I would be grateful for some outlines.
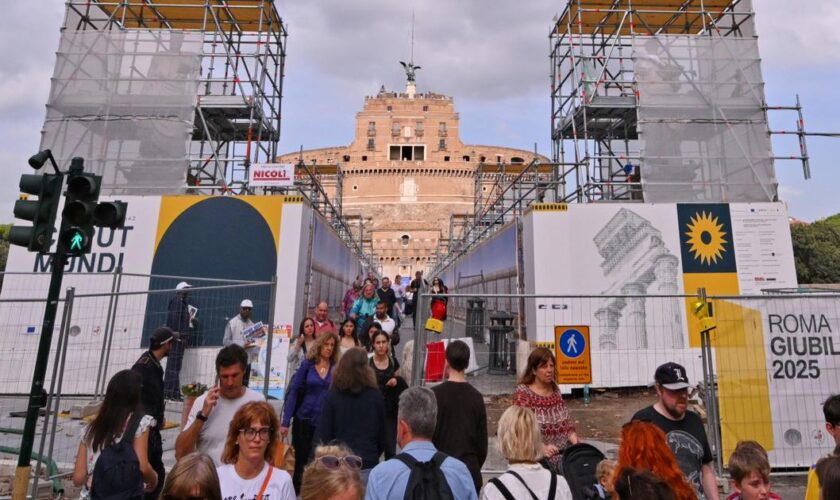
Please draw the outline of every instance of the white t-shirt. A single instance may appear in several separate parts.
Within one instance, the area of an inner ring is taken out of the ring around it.
[[[530,489],[538,499],[549,499],[549,490],[552,473],[538,464],[513,464],[506,470],[514,471],[521,476]],[[531,499],[531,495],[521,481],[510,474],[503,474],[498,477],[514,498]],[[572,500],[573,498],[567,482],[562,476],[557,476],[555,495],[555,500]],[[487,482],[481,491],[480,500],[504,500],[503,496],[492,483]]]
[[[197,445],[198,451],[209,455],[217,466],[222,465],[221,458],[228,433],[229,425],[239,408],[252,401],[266,401],[262,394],[246,388],[245,393],[238,399],[227,399],[223,397],[219,397],[207,420],[202,427]],[[196,421],[196,416],[203,407],[207,392],[196,399],[191,410],[186,424],[182,432],[187,430]]]
[[[272,475],[261,500],[295,500],[296,497],[291,477],[286,471],[270,467],[267,463],[258,476],[248,480],[243,479],[236,473],[234,464],[226,464],[217,468],[221,490],[223,500],[255,500],[261,488],[269,469],[272,469]]]
[[[396,323],[393,319],[386,315],[386,319],[380,319],[374,315],[373,321],[380,323],[382,330],[390,336],[393,332],[396,327]]]

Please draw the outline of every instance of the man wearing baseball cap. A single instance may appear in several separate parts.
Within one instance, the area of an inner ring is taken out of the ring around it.
[[[164,481],[165,471],[162,459],[162,442],[160,430],[165,425],[164,378],[164,371],[161,365],[161,360],[168,355],[175,345],[181,342],[179,334],[166,326],[162,326],[154,330],[149,337],[150,345],[148,351],[144,352],[132,367],[132,370],[140,374],[142,382],[141,400],[145,414],[150,415],[155,419],[155,426],[150,428],[148,444],[148,459],[151,466],[158,473],[158,486],[155,491],[146,493],[145,498],[154,500],[158,497]]]
[[[673,452],[681,469],[689,482],[694,485],[700,500],[720,500],[712,462],[713,458],[704,427],[701,418],[695,413],[687,409],[688,399],[688,391],[691,386],[684,367],[674,362],[669,362],[657,367],[655,374],[655,387],[659,400],[653,405],[638,411],[631,420],[648,421],[661,428],[666,435],[666,441]]]
[[[230,319],[225,328],[223,339],[223,345],[228,346],[232,344],[236,344],[242,346],[248,354],[248,363],[245,369],[245,374],[243,380],[243,385],[248,388],[251,368],[250,364],[258,358],[259,352],[259,348],[252,340],[246,340],[242,333],[246,329],[254,325],[251,316],[253,309],[253,305],[252,301],[248,299],[243,299],[240,304],[240,310],[239,314]]]

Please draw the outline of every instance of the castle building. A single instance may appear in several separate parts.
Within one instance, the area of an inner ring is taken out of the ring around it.
[[[339,206],[345,218],[361,220],[364,229],[363,240],[370,240],[370,247],[383,275],[392,277],[397,274],[410,277],[418,270],[425,270],[448,241],[454,218],[473,216],[476,206],[477,190],[482,190],[485,198],[494,188],[485,177],[477,177],[476,172],[484,165],[497,165],[507,178],[535,159],[540,163],[549,163],[547,158],[530,151],[499,146],[464,144],[460,139],[458,114],[452,97],[429,92],[417,94],[412,65],[406,68],[408,79],[405,92],[388,92],[383,86],[376,95],[365,97],[364,109],[356,114],[355,139],[347,146],[320,148],[285,154],[279,157],[278,162],[313,165],[328,196]]]

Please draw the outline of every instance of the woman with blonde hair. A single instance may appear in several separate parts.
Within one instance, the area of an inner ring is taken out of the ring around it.
[[[288,433],[293,418],[292,445],[295,451],[295,468],[293,478],[295,491],[299,492],[304,467],[310,459],[315,431],[323,406],[323,402],[332,381],[333,373],[339,354],[337,334],[330,332],[326,332],[318,337],[315,341],[293,379],[285,403],[280,433],[284,438]]]
[[[519,406],[510,406],[499,419],[497,433],[499,450],[511,466],[501,475],[489,481],[484,487],[481,493],[481,498],[490,500],[520,498],[571,500],[573,497],[567,482],[562,476],[553,473],[540,465],[539,461],[543,456],[543,442],[536,416],[532,410]]]
[[[622,439],[619,449],[618,461],[613,478],[614,483],[625,474],[624,469],[646,470],[664,481],[672,489],[675,500],[694,500],[698,497],[695,489],[685,478],[673,453],[667,443],[665,433],[657,426],[651,422],[639,421],[634,421],[624,425],[621,435]]]
[[[160,496],[161,500],[183,500],[199,498],[206,500],[221,500],[222,496],[220,488],[219,478],[212,458],[205,454],[194,452],[179,459],[167,476]]]
[[[279,421],[274,410],[267,402],[248,402],[236,412],[230,424],[222,456],[223,465],[217,468],[223,498],[264,498],[294,500],[295,494],[289,474],[285,471],[272,467],[271,462],[277,445]]]
[[[362,500],[365,490],[361,480],[359,472],[363,463],[361,457],[355,456],[345,446],[319,446],[315,451],[314,460],[305,469],[301,491],[301,500]]]

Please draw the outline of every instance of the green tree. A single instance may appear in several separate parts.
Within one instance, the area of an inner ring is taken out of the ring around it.
[[[797,277],[799,284],[840,283],[840,213],[827,219],[821,220],[811,224],[796,224],[791,226],[791,232]]]

